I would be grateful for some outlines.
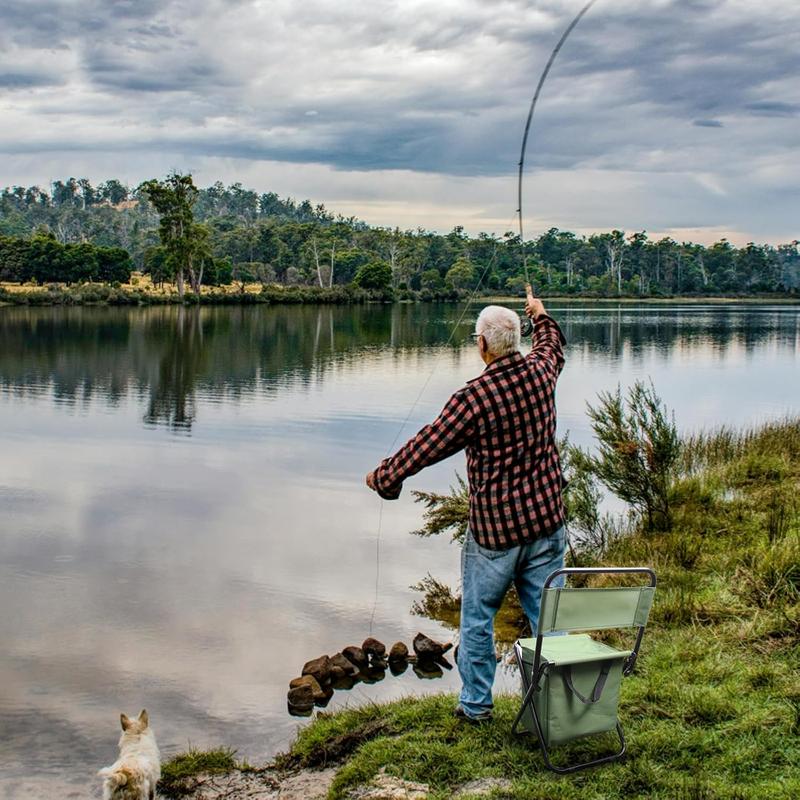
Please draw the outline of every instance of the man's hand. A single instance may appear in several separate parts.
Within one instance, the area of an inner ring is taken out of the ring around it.
[[[541,300],[535,297],[534,296],[532,288],[529,283],[526,287],[526,298],[525,313],[529,318],[534,319],[539,316],[546,313],[544,306]]]
[[[375,472],[373,471],[366,475],[366,485],[374,491],[377,491],[377,488],[375,480]]]

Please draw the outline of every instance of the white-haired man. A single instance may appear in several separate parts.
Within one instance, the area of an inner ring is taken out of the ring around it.
[[[483,372],[451,397],[439,417],[366,477],[367,485],[387,500],[399,497],[404,479],[465,448],[470,494],[469,527],[462,551],[462,600],[460,638],[457,662],[463,685],[456,714],[470,722],[488,721],[492,715],[492,689],[496,666],[493,632],[494,618],[512,581],[534,632],[537,628],[542,586],[547,575],[563,565],[565,538],[561,469],[556,444],[555,386],[564,363],[562,332],[529,287],[525,311],[534,322],[532,349],[527,357],[520,353],[520,320],[513,311],[499,306],[486,306],[478,317],[475,332],[479,353],[486,366]]]

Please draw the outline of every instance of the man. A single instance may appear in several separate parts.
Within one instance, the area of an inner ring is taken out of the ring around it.
[[[451,397],[439,417],[367,476],[366,483],[386,499],[398,498],[405,478],[465,448],[470,492],[469,526],[462,551],[462,598],[460,640],[457,662],[463,685],[456,715],[473,723],[492,719],[492,688],[496,665],[493,632],[494,618],[512,581],[516,584],[520,600],[535,633],[544,578],[563,565],[565,538],[561,469],[556,444],[555,386],[564,363],[562,332],[528,286],[526,313],[534,322],[532,349],[527,357],[520,353],[520,320],[512,310],[490,305],[480,312],[475,328],[478,350],[487,368]]]

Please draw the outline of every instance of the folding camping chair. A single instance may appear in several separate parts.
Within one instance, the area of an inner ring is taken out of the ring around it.
[[[515,644],[515,653],[522,680],[524,701],[511,729],[515,734],[519,725],[537,735],[546,765],[556,773],[567,773],[616,760],[624,755],[626,748],[624,735],[617,715],[621,678],[633,672],[654,596],[656,577],[651,568],[562,568],[549,575],[544,584],[536,639],[519,639]],[[587,762],[559,768],[551,762],[549,748],[583,736],[616,729],[621,748],[618,752]],[[603,574],[642,575],[649,576],[649,586],[598,588],[550,587],[559,575],[589,575]],[[599,630],[635,626],[638,630],[632,650],[618,650],[592,638],[587,634],[545,636],[550,633]]]

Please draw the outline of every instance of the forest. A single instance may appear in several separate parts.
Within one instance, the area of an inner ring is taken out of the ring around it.
[[[155,284],[178,282],[182,295],[184,277],[197,294],[201,285],[244,284],[331,287],[355,285],[368,290],[426,297],[462,293],[478,286],[487,293],[519,293],[525,281],[525,262],[537,291],[553,295],[636,296],[795,294],[800,290],[800,251],[797,240],[778,244],[750,244],[737,248],[724,239],[708,246],[666,238],[650,239],[645,231],[612,231],[583,236],[554,227],[521,244],[517,233],[468,235],[460,225],[445,235],[424,229],[404,230],[371,226],[356,218],[334,214],[323,205],[250,190],[238,183],[197,188],[190,175],[173,174],[162,180],[150,180],[133,189],[115,178],[95,186],[87,179],[56,181],[48,188],[12,186],[0,192],[0,281],[22,283],[127,282],[133,269],[149,274]]]

